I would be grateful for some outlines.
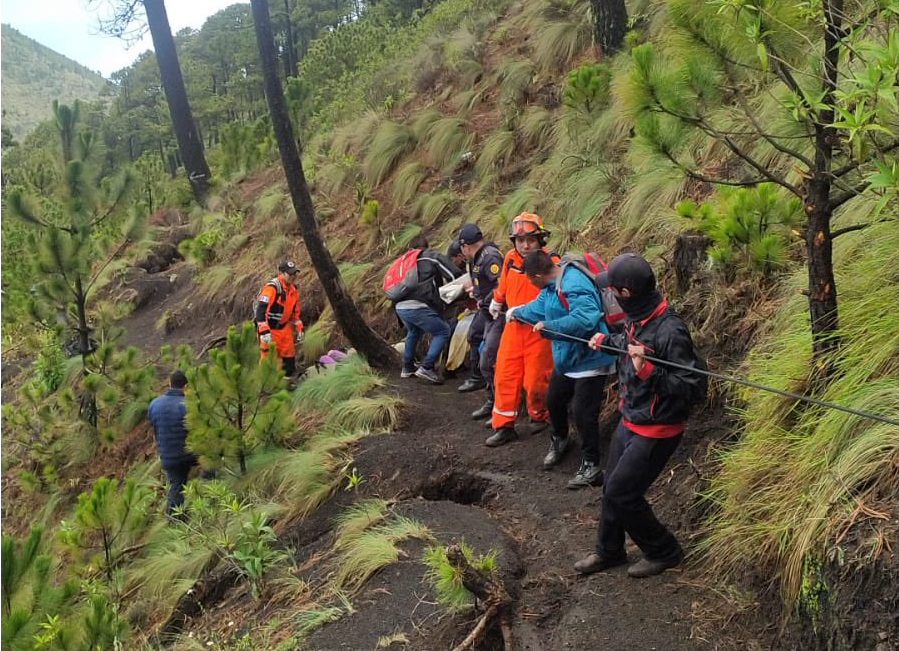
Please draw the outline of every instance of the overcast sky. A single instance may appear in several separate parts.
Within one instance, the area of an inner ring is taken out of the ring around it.
[[[107,77],[113,72],[127,66],[143,51],[152,48],[150,36],[146,34],[142,40],[129,48],[121,40],[98,34],[96,11],[87,10],[88,0],[0,0],[0,21],[10,25],[27,36],[56,51]],[[184,27],[199,28],[207,17],[240,0],[166,0],[166,7],[173,34]],[[105,5],[108,0],[102,0],[101,5]]]

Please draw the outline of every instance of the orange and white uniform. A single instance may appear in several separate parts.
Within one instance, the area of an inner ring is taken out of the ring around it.
[[[294,331],[297,335],[303,331],[303,324],[300,318],[300,304],[296,287],[291,283],[284,283],[277,277],[264,285],[258,296],[255,318],[258,334],[270,333],[275,352],[279,358],[293,360],[295,356]],[[261,357],[265,357],[270,352],[269,345],[260,342]]]
[[[491,424],[494,430],[512,426],[517,416],[520,400],[521,388],[525,390],[527,407],[530,418],[535,421],[544,421],[548,419],[545,397],[553,365],[551,350],[551,342],[533,331],[532,326],[512,321],[505,325],[497,355],[494,378],[495,398]],[[536,298],[540,290],[529,281],[523,270],[523,258],[514,247],[505,255],[500,278],[493,295],[494,300],[505,305],[507,309],[525,304]],[[556,254],[550,253],[555,262],[560,261]]]

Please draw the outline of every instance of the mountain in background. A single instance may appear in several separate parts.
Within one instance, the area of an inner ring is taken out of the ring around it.
[[[51,117],[51,105],[54,98],[68,104],[77,99],[90,101],[96,98],[107,82],[101,75],[27,37],[8,25],[2,24],[2,97],[0,103],[3,112],[2,123],[18,138],[27,134],[41,122]]]

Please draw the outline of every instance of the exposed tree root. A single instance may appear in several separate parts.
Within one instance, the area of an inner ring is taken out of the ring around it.
[[[473,594],[484,607],[484,612],[473,629],[460,644],[455,647],[452,651],[463,651],[473,648],[489,628],[494,624],[498,624],[503,638],[505,651],[513,651],[513,642],[511,621],[512,609],[512,599],[503,584],[477,570],[470,565],[458,545],[452,545],[446,548],[446,556],[450,565],[460,572],[463,586]]]

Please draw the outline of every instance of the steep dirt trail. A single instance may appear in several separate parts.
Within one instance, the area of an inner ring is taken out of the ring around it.
[[[408,405],[408,416],[401,431],[364,441],[353,462],[368,480],[367,493],[455,501],[480,506],[486,525],[495,525],[513,541],[524,570],[518,576],[515,631],[521,651],[569,649],[664,650],[735,648],[698,639],[690,608],[708,606],[708,595],[697,586],[696,569],[674,569],[661,576],[643,580],[629,579],[623,567],[583,578],[573,571],[573,563],[593,547],[601,488],[570,491],[564,486],[579,464],[579,451],[573,450],[558,469],[545,473],[540,465],[549,441],[545,432],[493,450],[483,445],[488,430],[468,417],[483,398],[483,393],[458,394],[456,380],[436,388],[411,380],[391,379],[391,385]],[[695,425],[649,495],[661,519],[674,529],[683,543],[688,542],[688,513],[699,480],[690,459],[704,454],[704,441],[721,434],[712,426]],[[414,648],[444,648],[425,632]],[[605,422],[603,429],[603,455],[613,422]],[[460,536],[471,535],[471,524],[454,528]],[[640,557],[637,548],[629,547],[631,561]],[[454,533],[453,523],[447,523],[446,533]]]

